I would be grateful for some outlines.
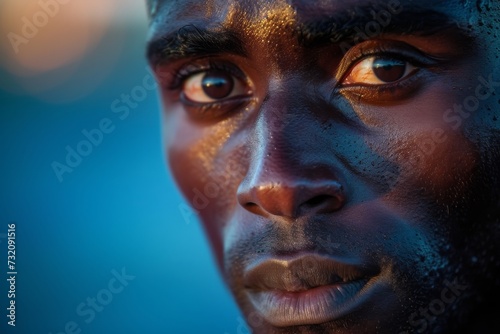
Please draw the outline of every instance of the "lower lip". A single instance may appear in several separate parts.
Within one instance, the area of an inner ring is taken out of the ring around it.
[[[308,290],[292,292],[277,290],[259,290],[261,291],[248,290],[249,297],[251,302],[255,308],[263,317],[268,322],[274,326],[279,327],[319,324],[337,319],[348,313],[356,307],[366,298],[361,297],[367,294],[363,291],[368,282],[368,278],[347,283],[337,284],[318,287]]]

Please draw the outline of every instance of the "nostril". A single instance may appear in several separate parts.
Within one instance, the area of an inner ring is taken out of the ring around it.
[[[318,213],[323,213],[332,212],[338,210],[343,206],[343,202],[342,198],[335,196],[323,194],[324,195],[319,195],[312,198],[308,200],[301,204],[299,209],[303,215],[305,212],[312,211]]]
[[[251,202],[247,202],[249,203],[245,203],[244,208],[250,212],[257,214],[261,214],[262,212],[262,211],[258,204]]]
[[[318,195],[320,196],[316,196],[307,201],[303,203],[304,206],[311,207],[309,208],[315,207],[324,203],[334,200],[334,197],[329,195]]]
[[[240,206],[246,211],[264,217],[277,216],[297,218],[299,216],[330,213],[340,210],[346,202],[346,198],[341,184],[334,180],[315,181],[287,180],[289,182],[265,182],[261,181],[251,187],[247,184],[243,184],[238,188],[237,199]]]

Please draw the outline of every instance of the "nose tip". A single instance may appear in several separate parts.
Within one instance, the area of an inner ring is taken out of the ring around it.
[[[248,211],[258,215],[265,216],[273,215],[293,218],[308,215],[334,212],[341,209],[345,203],[346,199],[342,185],[338,181],[297,182],[293,184],[273,183],[250,186],[246,186],[242,184],[238,190],[238,201],[240,205]]]

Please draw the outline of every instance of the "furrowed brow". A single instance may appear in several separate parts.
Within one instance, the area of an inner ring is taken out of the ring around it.
[[[337,13],[333,16],[315,21],[302,24],[298,27],[299,42],[306,47],[313,47],[328,44],[344,42],[353,45],[370,38],[376,38],[382,35],[392,34],[407,35],[417,35],[424,36],[433,34],[453,27],[457,32],[465,36],[469,35],[464,29],[460,28],[458,24],[445,14],[430,10],[408,9],[396,14],[390,13],[386,11],[389,15],[378,19],[373,15],[381,12],[375,7],[370,7],[366,8],[358,8],[354,11]]]
[[[221,29],[216,31],[199,28],[193,25],[188,25],[171,34],[152,41],[147,45],[147,56],[152,65],[162,61],[167,62],[190,57],[197,57],[220,54],[234,54],[244,56],[246,55],[246,51],[241,40],[237,34],[229,30]]]

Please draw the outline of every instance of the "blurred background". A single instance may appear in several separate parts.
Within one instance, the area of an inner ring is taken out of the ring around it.
[[[143,0],[0,0],[0,333],[218,333],[222,334],[247,333],[237,309],[219,276],[201,228],[174,186],[163,159],[161,138],[159,100],[144,57],[147,32],[146,6]],[[16,327],[8,326],[7,231],[9,223],[16,223]]]

